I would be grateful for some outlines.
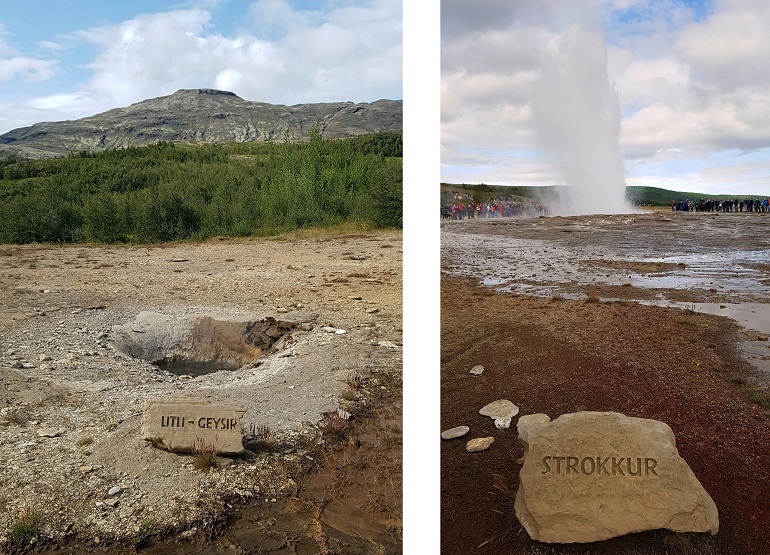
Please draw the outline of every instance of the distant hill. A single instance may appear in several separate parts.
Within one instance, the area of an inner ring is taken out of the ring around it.
[[[230,92],[204,88],[180,90],[170,95],[147,100],[92,116],[70,121],[38,123],[28,127],[15,129],[0,136],[0,157],[10,155],[26,158],[51,158],[81,152],[98,152],[110,149],[147,145],[161,141],[178,143],[187,142],[217,143],[236,142],[282,142],[287,134],[291,141],[303,141],[309,138],[311,128],[317,123],[324,139],[341,138],[386,131],[402,131],[402,100],[380,100],[370,103],[337,102],[285,106],[245,100]]]
[[[506,186],[479,184],[455,184],[441,183],[441,191],[445,193],[452,192],[463,192],[476,197],[480,200],[487,200],[497,196],[512,197],[516,196],[546,200],[550,198],[558,198],[560,190],[564,190],[567,187],[553,186]],[[699,199],[742,199],[746,195],[710,195],[702,193],[677,191],[651,187],[626,186],[626,197],[631,204],[639,206],[668,206],[671,199],[688,199],[692,200]],[[764,198],[770,195],[753,195],[751,196]]]
[[[671,200],[678,200],[717,199],[721,200],[732,199],[742,199],[747,197],[764,198],[770,195],[752,195],[730,194],[709,195],[704,193],[676,191],[652,187],[646,187],[628,186],[626,189],[626,196],[631,203],[637,205],[660,206],[668,206]]]

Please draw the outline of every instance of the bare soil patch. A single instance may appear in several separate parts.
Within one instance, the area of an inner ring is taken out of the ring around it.
[[[24,510],[40,516],[34,546],[57,546],[78,552],[134,547],[162,541],[187,542],[180,552],[195,552],[196,546],[219,537],[245,506],[269,520],[285,510],[309,525],[286,532],[282,542],[265,539],[267,535],[243,536],[239,549],[222,544],[209,552],[289,553],[290,546],[307,542],[307,552],[335,552],[330,535],[334,525],[318,524],[335,512],[353,511],[351,504],[338,509],[329,500],[352,495],[356,488],[338,479],[320,493],[305,497],[308,481],[316,471],[334,476],[348,473],[359,456],[377,472],[388,472],[391,482],[368,482],[378,499],[354,511],[359,518],[385,522],[371,538],[350,533],[338,543],[353,554],[359,545],[377,545],[386,551],[400,544],[401,233],[387,231],[344,236],[293,237],[259,240],[212,240],[205,243],[138,246],[0,246],[0,454],[0,541],[11,547],[11,531]],[[253,361],[237,370],[224,370],[200,376],[176,375],[118,351],[112,343],[112,327],[132,322],[142,310],[178,317],[202,314],[218,319],[285,318],[298,312],[313,313]],[[180,395],[246,405],[245,425],[269,430],[270,442],[243,458],[219,459],[217,468],[204,472],[195,469],[192,456],[164,452],[138,439],[141,409],[144,399]],[[340,407],[352,413],[350,428],[336,437],[323,435],[322,415]],[[109,494],[116,485],[122,493]]]
[[[576,301],[518,296],[479,287],[474,279],[443,276],[441,296],[441,430],[463,425],[472,428],[465,438],[441,442],[441,549],[443,554],[503,553],[520,554],[753,554],[770,552],[770,451],[770,413],[750,398],[751,368],[738,354],[735,347],[742,335],[739,327],[728,319],[687,311],[644,306],[629,302]],[[653,531],[590,544],[560,545],[533,542],[517,521],[513,508],[523,450],[516,440],[515,418],[510,429],[497,430],[488,418],[477,413],[488,402],[505,398],[520,406],[522,414],[544,413],[554,418],[564,413],[586,410],[617,411],[627,415],[660,420],[672,426],[680,453],[718,506],[721,529],[716,536]],[[496,442],[485,452],[467,453],[464,446],[468,438],[493,436]],[[478,363],[486,368],[481,376],[470,375],[469,370]]]

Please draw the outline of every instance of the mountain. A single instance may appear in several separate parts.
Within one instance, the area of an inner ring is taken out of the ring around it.
[[[308,140],[312,126],[318,122],[323,137],[327,139],[347,137],[382,131],[400,131],[402,127],[402,100],[380,100],[370,103],[354,103],[350,102],[303,104],[287,106],[245,100],[231,92],[204,88],[180,90],[170,95],[138,102],[127,107],[114,109],[93,116],[70,121],[39,123],[0,135],[0,156],[12,154],[27,158],[49,158],[84,151],[96,152],[109,149],[144,145],[160,141],[181,142],[215,142],[283,141],[287,130],[291,141]]]

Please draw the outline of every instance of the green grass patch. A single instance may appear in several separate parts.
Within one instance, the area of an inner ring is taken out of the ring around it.
[[[32,540],[38,536],[41,530],[41,517],[38,512],[30,508],[26,508],[21,511],[15,520],[11,525],[8,535],[10,542],[15,548],[19,548],[29,544]]]
[[[747,390],[747,395],[750,401],[762,407],[766,410],[770,411],[770,393],[756,387],[748,387]]]

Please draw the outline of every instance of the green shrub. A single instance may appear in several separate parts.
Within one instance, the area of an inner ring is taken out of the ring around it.
[[[29,508],[25,508],[20,512],[15,520],[11,525],[8,536],[13,547],[18,548],[28,544],[41,532],[41,518],[39,513]]]
[[[263,143],[234,143],[226,145],[178,145],[164,143],[138,148],[112,150],[97,154],[79,153],[65,158],[30,161],[11,160],[0,168],[0,242],[20,243],[92,241],[110,243],[129,241],[152,242],[207,238],[216,235],[239,236],[275,234],[303,228],[333,226],[347,222],[386,227],[402,227],[402,146],[400,133],[385,133],[332,141],[324,140],[316,126],[308,143],[292,143],[287,136],[283,144]]]

